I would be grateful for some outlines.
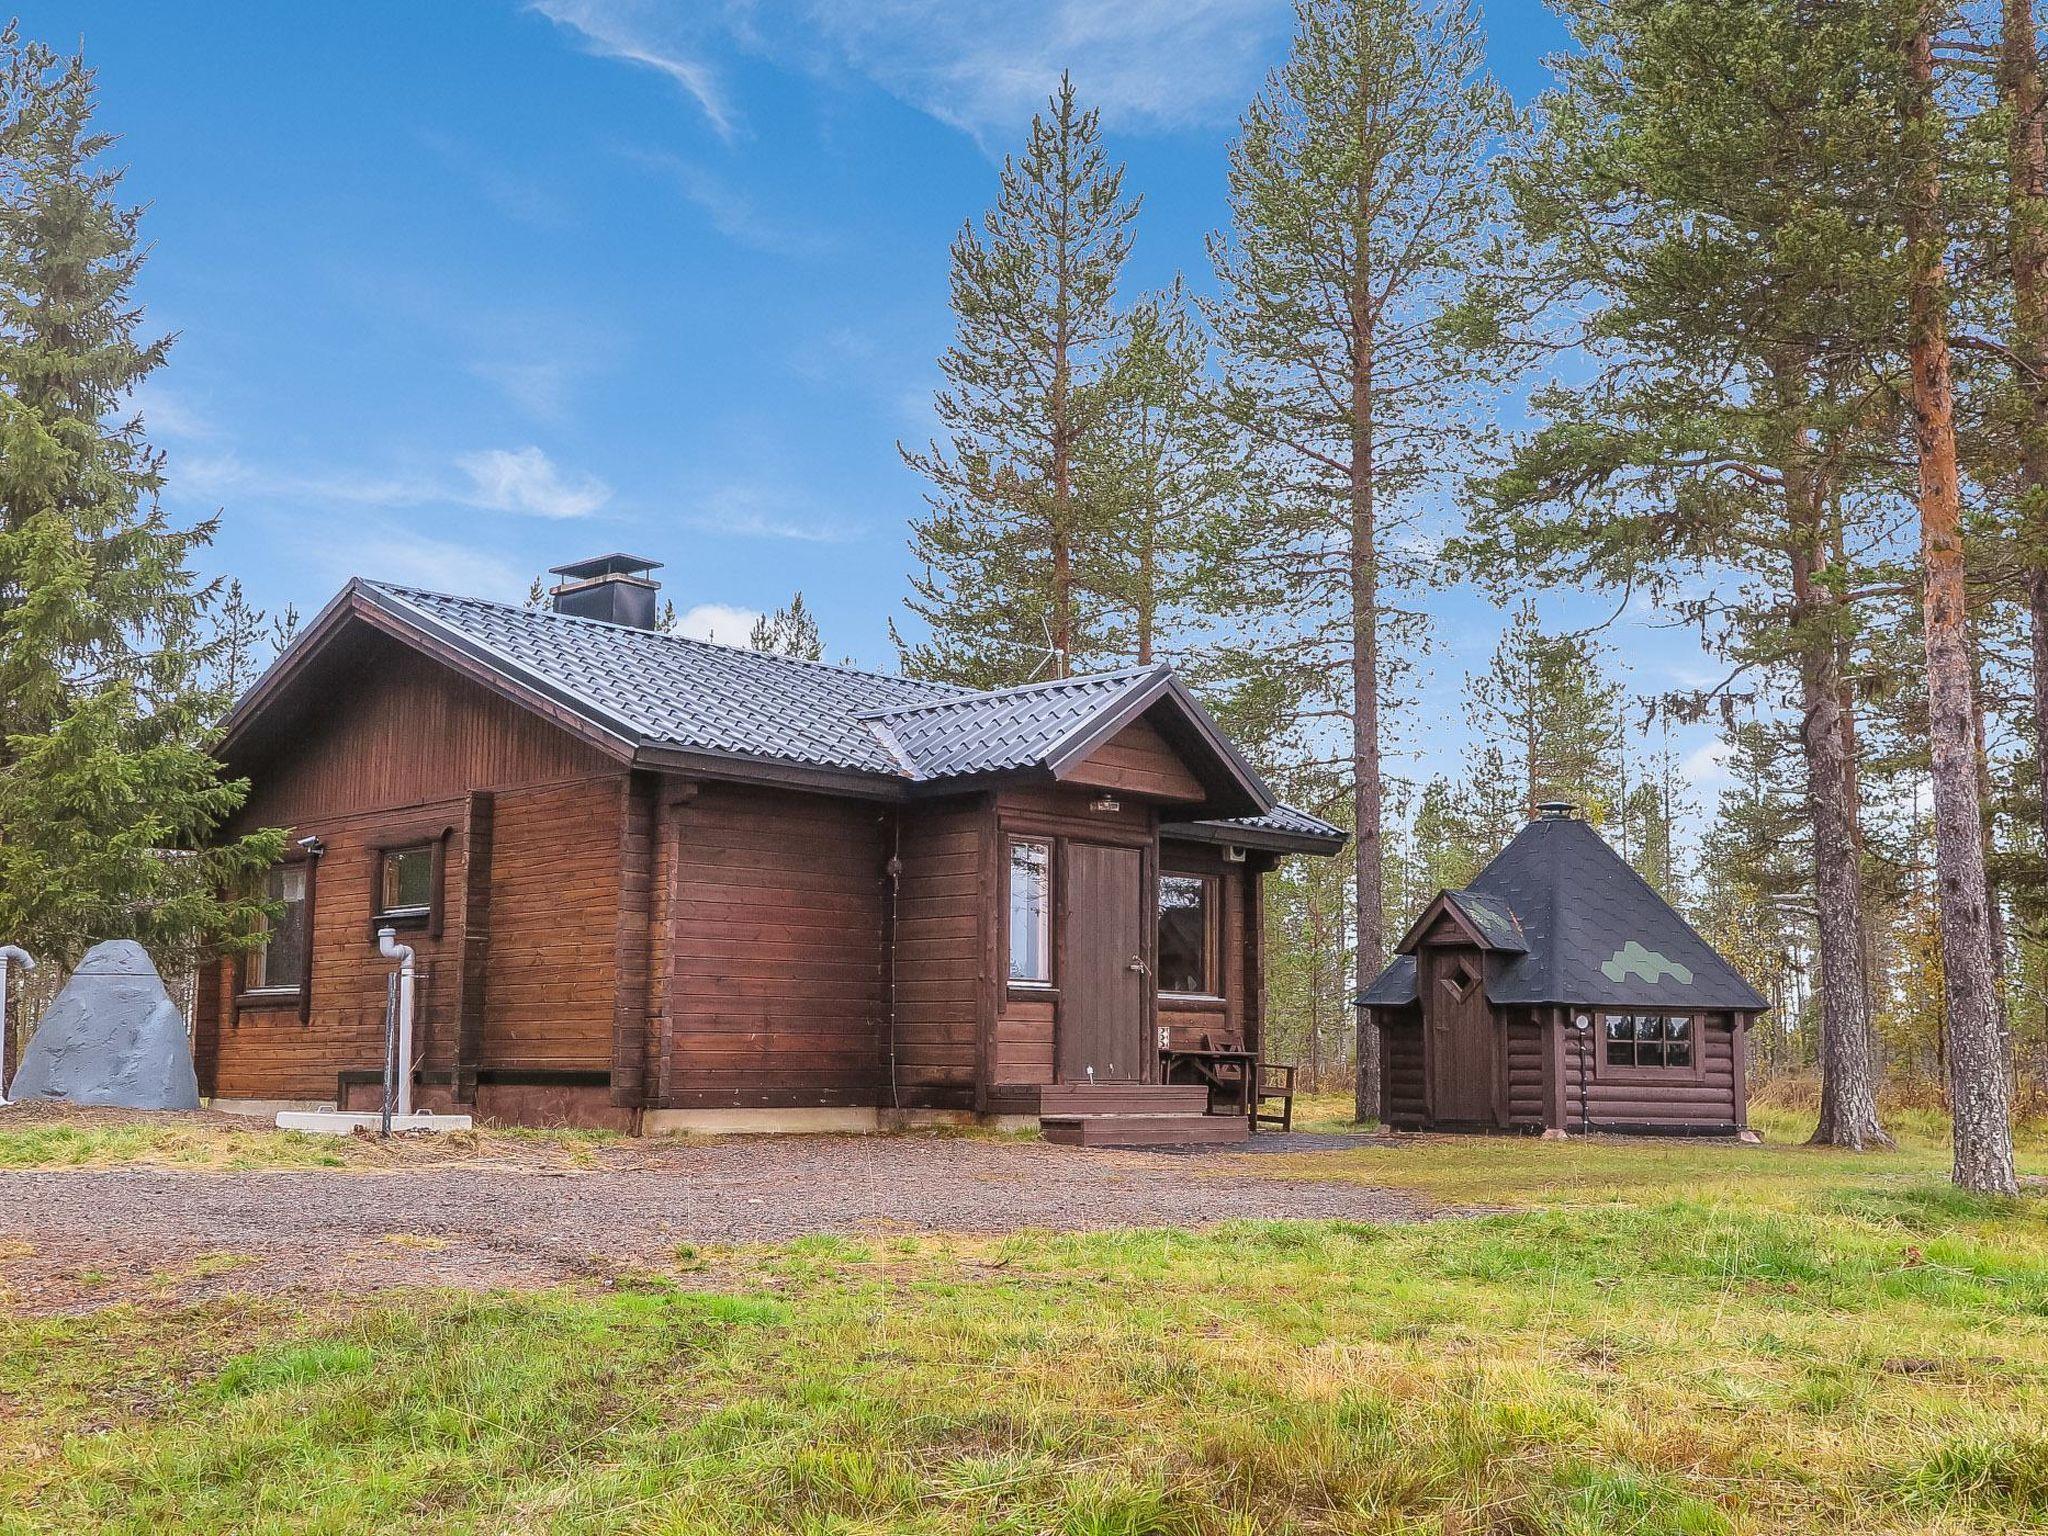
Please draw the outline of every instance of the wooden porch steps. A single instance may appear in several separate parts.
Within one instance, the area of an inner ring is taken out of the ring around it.
[[[1061,1145],[1113,1147],[1224,1145],[1243,1143],[1250,1134],[1249,1120],[1241,1114],[1209,1115],[1207,1085],[1111,1084],[1066,1084],[1043,1087],[1040,1092],[1040,1123],[1045,1140]]]

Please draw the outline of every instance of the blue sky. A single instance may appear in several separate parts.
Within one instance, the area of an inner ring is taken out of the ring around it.
[[[749,615],[805,591],[833,654],[889,666],[885,622],[905,594],[905,526],[921,490],[894,445],[929,433],[935,357],[947,342],[946,244],[993,197],[996,163],[1065,66],[1103,114],[1111,145],[1146,201],[1130,277],[1136,289],[1184,272],[1207,289],[1203,236],[1223,220],[1224,151],[1238,112],[1284,49],[1291,11],[1283,0],[433,0],[111,6],[28,3],[22,25],[61,47],[82,39],[154,250],[141,291],[153,324],[181,338],[143,403],[152,435],[170,452],[171,504],[181,515],[224,513],[212,564],[240,576],[257,602],[316,610],[351,573],[516,599],[547,565],[619,547],[666,561],[665,587],[699,632],[740,641]],[[1435,729],[1465,667],[1484,662],[1500,619],[1481,599],[1440,593],[1427,762],[1453,769],[1464,738]],[[1496,0],[1489,15],[1494,68],[1519,101],[1531,98],[1563,30],[1536,0]],[[1706,670],[1688,642],[1643,628],[1625,637],[1645,690]],[[1563,597],[1545,605],[1558,623],[1605,616],[1604,602]]]

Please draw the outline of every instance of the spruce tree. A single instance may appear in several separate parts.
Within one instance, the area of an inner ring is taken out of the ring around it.
[[[1348,736],[1341,747],[1353,800],[1358,980],[1362,987],[1384,965],[1384,676],[1417,625],[1396,598],[1418,575],[1408,530],[1420,512],[1420,492],[1456,457],[1480,381],[1467,354],[1444,344],[1443,322],[1495,212],[1490,152],[1513,118],[1508,98],[1486,73],[1478,14],[1465,0],[1298,0],[1291,53],[1244,115],[1230,159],[1231,232],[1211,241],[1222,297],[1208,312],[1224,353],[1230,415],[1254,453],[1262,521],[1260,569],[1294,628],[1290,660],[1321,683],[1309,710],[1342,719]],[[1357,1114],[1372,1114],[1379,1100],[1377,1038],[1358,1013]]]
[[[913,522],[911,548],[917,566],[908,607],[930,631],[927,640],[898,646],[909,673],[987,688],[1084,670],[1104,658],[1104,589],[1117,587],[1101,568],[1120,494],[1099,465],[1115,358],[1126,327],[1115,300],[1139,203],[1123,195],[1124,172],[1103,150],[1098,112],[1081,108],[1072,82],[1064,75],[1046,110],[1033,119],[1023,154],[1004,159],[996,205],[952,243],[950,290],[957,335],[939,363],[946,381],[934,404],[945,436],[922,450],[900,449],[906,462],[930,482],[926,513]]]
[[[213,832],[243,802],[246,784],[224,780],[205,743],[226,699],[220,681],[235,670],[208,612],[220,591],[195,579],[189,562],[215,525],[175,526],[157,504],[164,468],[131,404],[134,388],[164,364],[169,341],[144,337],[132,290],[142,263],[137,211],[118,202],[121,173],[104,161],[112,139],[93,128],[94,79],[81,58],[64,59],[9,30],[0,36],[0,741],[0,935],[64,964],[100,938],[137,937],[167,966],[187,962],[205,940],[246,938],[263,911],[256,898],[237,895],[281,851],[282,833],[260,833],[217,844]]]

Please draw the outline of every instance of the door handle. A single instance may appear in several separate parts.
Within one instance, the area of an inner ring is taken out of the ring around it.
[[[1149,967],[1141,956],[1133,956],[1127,966],[1127,970],[1140,974],[1149,974]]]

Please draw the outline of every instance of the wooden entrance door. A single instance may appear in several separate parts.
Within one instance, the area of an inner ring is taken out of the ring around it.
[[[1423,950],[1425,1039],[1425,1074],[1429,1116],[1433,1121],[1454,1124],[1492,1124],[1496,1122],[1495,1089],[1497,1070],[1496,1034],[1483,985],[1483,956],[1475,948],[1433,947]]]
[[[1074,842],[1067,844],[1059,1021],[1057,1031],[1057,1074],[1060,1082],[1079,1083],[1094,1082],[1134,1082],[1146,1080],[1143,1068],[1149,976],[1143,927],[1144,860],[1138,849]]]

